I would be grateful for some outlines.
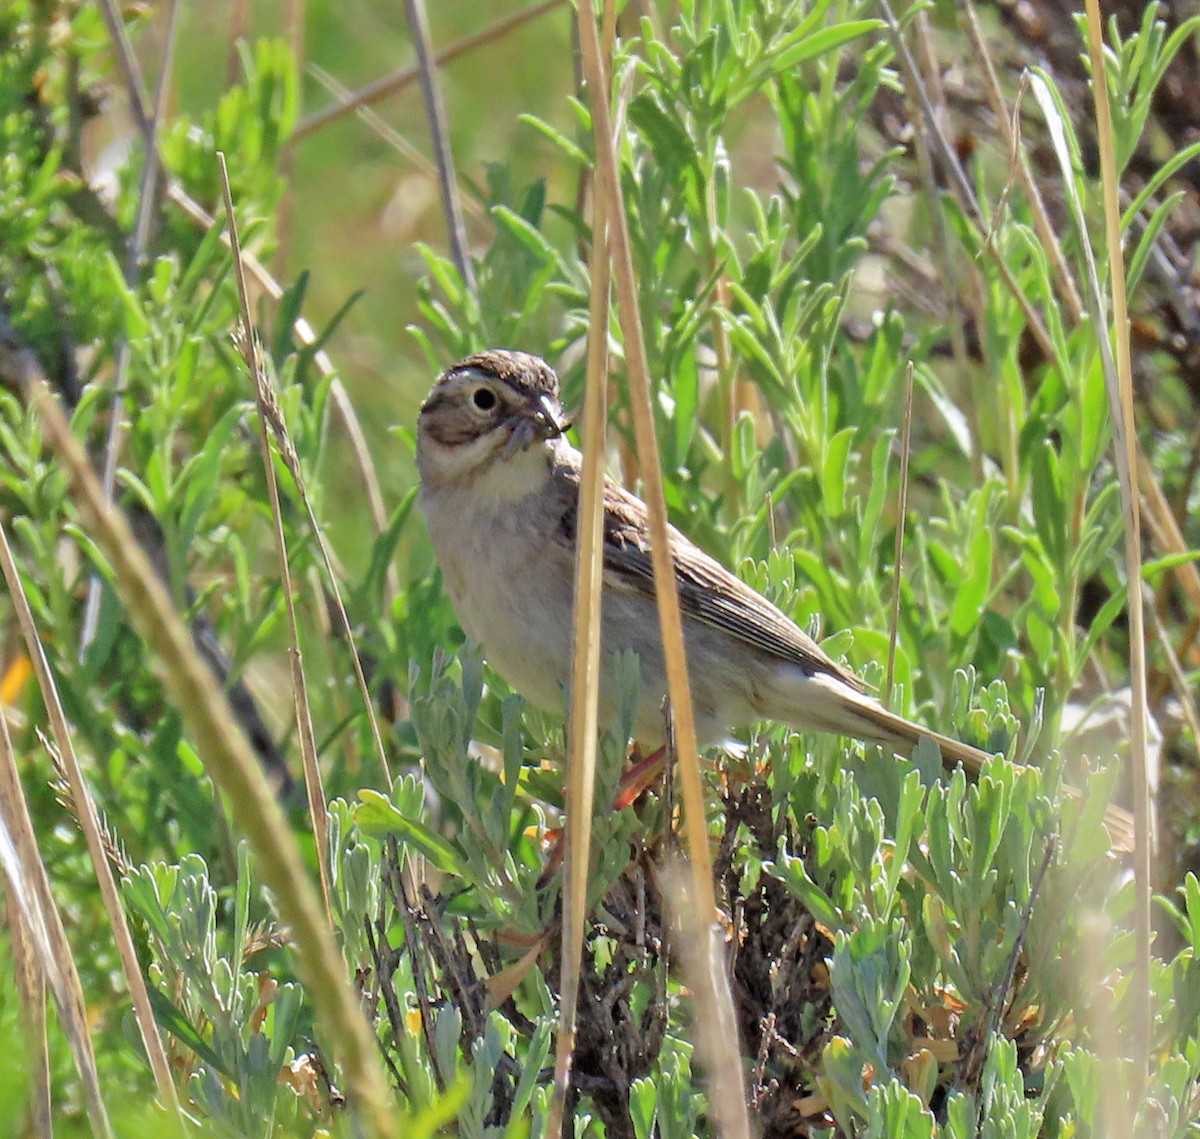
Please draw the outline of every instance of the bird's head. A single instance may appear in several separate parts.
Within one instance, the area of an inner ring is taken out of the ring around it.
[[[506,463],[563,435],[570,425],[560,403],[558,376],[541,358],[521,352],[492,349],[467,357],[441,374],[422,406],[418,417],[417,458],[423,482],[454,482],[469,478],[498,462]]]

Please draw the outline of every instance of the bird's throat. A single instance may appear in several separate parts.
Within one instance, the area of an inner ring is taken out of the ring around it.
[[[518,452],[507,458],[498,458],[480,472],[478,489],[481,499],[499,506],[508,506],[530,495],[543,493],[549,479],[553,458],[552,447],[549,442],[543,442]]]
[[[432,493],[462,499],[461,505],[471,513],[509,507],[527,496],[543,492],[550,477],[556,440],[538,442],[505,458],[502,453],[502,445],[506,440],[491,436],[449,446],[427,436],[419,441],[417,457],[423,496]]]

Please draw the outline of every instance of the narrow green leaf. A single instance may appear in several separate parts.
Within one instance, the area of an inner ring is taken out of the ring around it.
[[[558,263],[558,253],[550,242],[529,222],[514,211],[504,205],[496,205],[491,208],[490,212],[501,228],[509,233],[541,262]]]
[[[231,1080],[236,1080],[235,1074],[190,1023],[179,1009],[157,987],[149,986],[148,993],[157,1023],[216,1072]]]
[[[355,822],[364,833],[377,837],[393,834],[403,843],[412,847],[428,858],[435,867],[446,873],[465,875],[466,866],[452,845],[417,821],[403,816],[383,794],[372,789],[361,789],[358,794],[360,802],[354,809]]]
[[[835,519],[842,517],[846,509],[846,495],[850,450],[858,428],[849,427],[841,430],[830,440],[826,452],[823,470],[822,495],[825,509],[829,517]]]
[[[808,60],[831,52],[855,39],[884,27],[882,21],[875,19],[867,19],[836,24],[814,33],[784,51],[772,61],[771,71],[776,74],[789,70]]]
[[[591,159],[586,152],[554,127],[532,114],[523,114],[518,116],[518,121],[529,126],[549,141],[566,157],[580,166],[591,167]]]

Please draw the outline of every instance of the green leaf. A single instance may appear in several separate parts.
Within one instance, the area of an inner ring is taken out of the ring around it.
[[[370,565],[361,585],[361,592],[375,604],[379,604],[400,537],[416,502],[417,489],[414,485],[408,492],[394,511],[386,529],[376,537],[372,544]]]
[[[1141,188],[1121,217],[1121,232],[1128,230],[1137,216],[1143,208],[1158,192],[1161,187],[1181,169],[1200,155],[1200,142],[1194,142],[1171,156],[1147,181]]]
[[[587,153],[562,133],[546,122],[532,114],[522,114],[518,116],[518,121],[528,125],[548,140],[570,160],[582,167],[591,167],[591,160]]]
[[[461,277],[450,260],[437,254],[432,248],[418,242],[413,246],[424,262],[426,269],[442,290],[451,304],[458,308],[466,301],[466,289]]]
[[[121,301],[126,337],[131,343],[146,339],[150,334],[151,324],[135,292],[126,284],[122,270],[116,258],[110,254],[105,259],[105,263],[113,290]]]
[[[884,27],[882,20],[868,19],[837,23],[811,35],[783,51],[772,62],[772,70],[776,73],[787,71],[808,60],[831,52],[855,39]]]
[[[1062,482],[1059,456],[1052,442],[1046,440],[1032,450],[1031,477],[1035,527],[1052,565],[1060,571],[1065,567],[1067,559],[1066,524],[1068,513]]]
[[[854,427],[849,427],[841,430],[830,440],[826,451],[823,472],[822,493],[825,510],[830,518],[835,519],[842,517],[846,509],[846,490],[851,446],[858,429]]]
[[[890,429],[881,433],[874,443],[871,458],[871,477],[862,511],[862,519],[859,531],[859,565],[870,565],[871,552],[881,540],[880,525],[889,490],[888,470],[892,444],[896,437],[896,430]]]
[[[785,884],[789,892],[802,902],[816,920],[832,930],[844,930],[847,926],[846,917],[838,911],[833,902],[810,876],[802,859],[794,857],[785,850],[781,842],[775,861],[763,862],[763,872]]]
[[[1195,873],[1190,871],[1186,874],[1183,888],[1184,894],[1184,912],[1186,917],[1190,943],[1194,956],[1200,959],[1200,882]]]
[[[699,396],[699,373],[694,350],[684,355],[674,370],[672,392],[675,402],[674,413],[672,419],[674,431],[674,454],[678,465],[683,467],[696,427],[696,418]]]
[[[973,520],[974,531],[970,538],[970,551],[964,573],[955,592],[949,620],[951,629],[957,637],[964,638],[977,628],[984,610],[991,582],[993,551],[991,524],[981,510]]]
[[[466,864],[461,860],[455,847],[418,821],[402,815],[383,794],[372,789],[361,789],[358,794],[360,802],[354,809],[355,822],[364,833],[378,837],[394,835],[404,844],[413,848],[429,859],[432,864],[443,872],[462,876],[466,875]]]
[[[496,205],[491,208],[490,212],[502,229],[509,233],[540,262],[558,263],[559,258],[557,252],[551,243],[529,222],[514,211],[504,205]]]
[[[154,986],[149,986],[148,991],[156,1022],[214,1070],[230,1080],[236,1080],[236,1076],[232,1069],[222,1061],[220,1057],[190,1023],[176,1005]]]
[[[1099,354],[1095,354],[1091,367],[1086,370],[1082,378],[1079,396],[1078,442],[1081,472],[1091,472],[1100,459],[1108,439],[1109,413],[1103,370]]]
[[[1126,285],[1128,293],[1132,296],[1140,281],[1149,258],[1158,244],[1160,235],[1171,213],[1177,205],[1187,197],[1187,193],[1181,190],[1173,193],[1156,208],[1147,221],[1143,232],[1139,238],[1126,267]]]
[[[365,294],[365,289],[353,290],[327,321],[312,343],[304,346],[298,353],[301,363],[297,376],[299,382],[303,377],[303,368],[323,350],[344,319],[355,305]]]
[[[1200,561],[1200,549],[1169,555],[1148,561],[1143,564],[1142,572],[1143,580],[1153,585],[1157,583],[1157,579],[1163,574],[1180,566]]]

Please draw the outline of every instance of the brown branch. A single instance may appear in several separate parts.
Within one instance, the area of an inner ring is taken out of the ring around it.
[[[421,85],[438,175],[439,191],[452,258],[469,295],[477,299],[477,287],[466,234],[445,108],[438,82],[424,0],[405,0],[409,24],[417,54]]]
[[[362,106],[373,103],[418,81],[420,77],[420,68],[416,65],[410,65],[372,82],[336,103],[301,120],[292,134],[289,144],[294,144],[333,121]],[[458,40],[433,54],[432,63],[441,66],[480,47],[486,46],[518,27],[563,4],[565,0],[542,0],[503,18],[478,32]]]

